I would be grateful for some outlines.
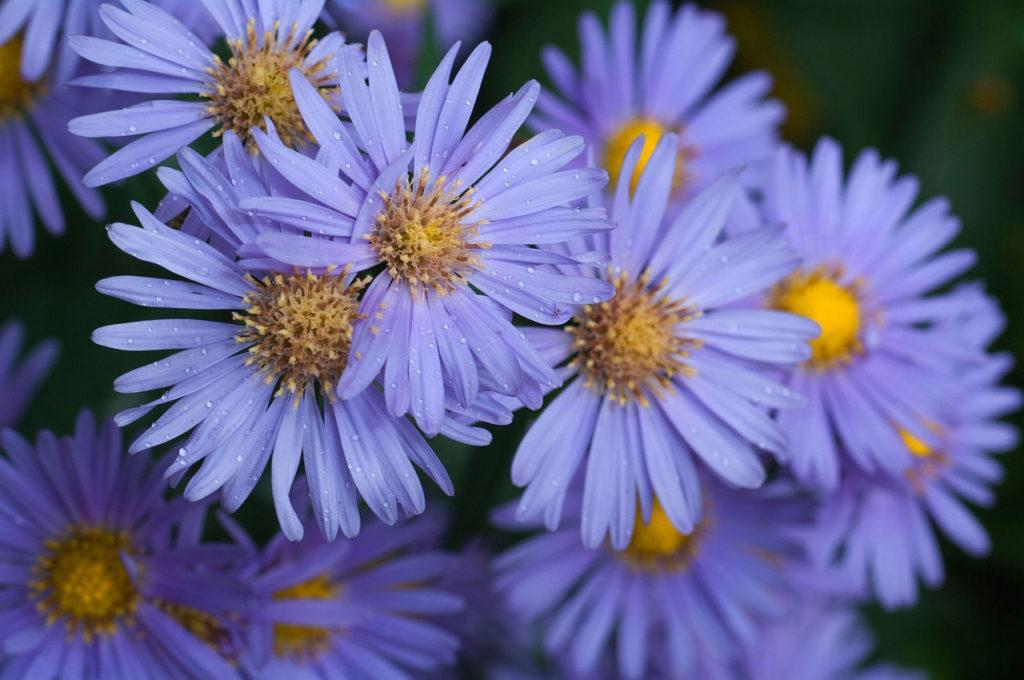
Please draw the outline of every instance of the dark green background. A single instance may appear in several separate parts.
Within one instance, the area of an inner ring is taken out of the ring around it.
[[[965,227],[959,243],[977,248],[981,257],[975,272],[1002,301],[1012,322],[998,346],[1019,354],[1024,336],[1015,320],[1023,318],[1024,290],[1017,277],[1024,257],[1024,1],[873,0],[732,0],[703,3],[724,12],[740,42],[736,71],[768,67],[776,77],[776,92],[791,112],[784,131],[793,143],[808,149],[820,134],[832,134],[846,147],[848,162],[857,151],[872,145],[921,179],[922,196],[948,195]],[[26,320],[32,340],[55,335],[64,347],[57,368],[22,425],[27,433],[44,426],[66,433],[82,405],[108,415],[138,400],[113,394],[112,378],[152,357],[102,349],[89,342],[90,331],[103,324],[151,317],[153,312],[99,296],[92,287],[99,278],[115,274],[153,272],[117,251],[105,237],[102,224],[91,223],[74,204],[64,200],[70,229],[58,240],[41,233],[34,258],[21,263],[8,252],[0,256],[0,319],[16,316]],[[1024,466],[1014,453],[1006,457],[1007,475],[997,507],[978,512],[994,538],[994,551],[988,559],[976,562],[944,544],[948,573],[946,587],[924,595],[916,610],[892,614],[871,610],[881,658],[927,670],[935,678],[1019,677],[1024,660],[1024,584]],[[541,45],[555,43],[576,52],[575,16],[588,6],[606,16],[609,0],[504,0],[489,36],[495,48],[483,100],[492,103],[529,78],[541,78],[538,54]],[[441,445],[457,485],[453,542],[485,526],[488,505],[512,495],[507,471],[511,453],[525,423],[523,418],[496,434],[492,448],[476,451]],[[129,199],[153,207],[162,194],[152,173],[106,191],[112,221],[130,221]],[[256,535],[267,537],[277,524],[264,496],[254,498],[239,514]],[[429,65],[437,61],[428,42]]]

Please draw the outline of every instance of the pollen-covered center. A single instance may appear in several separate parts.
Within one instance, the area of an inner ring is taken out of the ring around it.
[[[214,88],[201,94],[210,100],[207,111],[219,121],[220,127],[214,134],[218,136],[228,129],[236,132],[254,153],[256,148],[248,133],[254,126],[266,131],[264,116],[270,118],[283,142],[294,147],[304,140],[312,138],[297,107],[289,78],[289,70],[299,69],[328,102],[337,89],[333,70],[328,70],[329,56],[313,62],[306,61],[317,40],[310,40],[311,30],[296,41],[296,25],[282,41],[277,38],[277,24],[272,31],[266,31],[260,41],[256,31],[254,19],[249,19],[245,39],[228,39],[231,56],[226,64],[214,55],[214,64],[206,70],[214,79]]]
[[[120,620],[134,613],[139,597],[136,587],[122,559],[122,554],[130,550],[128,538],[123,532],[116,532],[100,527],[73,527],[59,540],[48,541],[32,570],[33,578],[28,586],[38,599],[37,607],[47,618],[48,623],[63,619],[69,632],[80,631],[86,639],[92,639],[95,635],[112,633]]]
[[[247,276],[252,287],[242,300],[247,306],[244,312],[233,315],[236,320],[244,322],[246,329],[235,338],[239,343],[250,343],[248,363],[257,365],[265,374],[268,382],[280,381],[279,395],[287,391],[299,397],[309,383],[318,383],[327,397],[332,398],[333,390],[345,367],[352,336],[353,325],[358,317],[358,293],[366,284],[365,279],[346,284],[347,274],[329,268],[324,274],[316,275],[310,272],[287,275],[277,274],[259,279]]]
[[[809,364],[816,369],[827,369],[849,361],[864,350],[859,336],[864,321],[860,300],[860,288],[858,284],[848,285],[841,283],[841,271],[836,268],[819,267],[808,272],[798,271],[790,275],[772,290],[768,298],[768,306],[809,318],[818,324],[821,329],[820,335],[810,342],[812,354]]]
[[[459,194],[459,189],[450,190],[445,187],[446,178],[442,176],[431,182],[424,168],[413,178],[400,178],[392,194],[381,193],[384,205],[367,240],[392,277],[407,284],[417,291],[422,287],[429,287],[441,294],[451,292],[457,283],[465,283],[464,274],[468,268],[479,263],[479,250],[487,248],[488,244],[473,240],[483,221],[472,222],[469,218],[479,203],[472,198],[472,189]]]
[[[674,526],[659,502],[655,499],[649,521],[645,524],[638,508],[632,538],[626,549],[621,553],[621,557],[635,567],[647,569],[676,569],[684,566],[696,550],[702,524],[690,534],[681,532]]]
[[[0,46],[0,119],[19,114],[30,105],[39,88],[38,84],[24,81],[21,76],[20,69],[20,61],[23,41],[22,36],[18,35]]]
[[[273,646],[275,655],[301,660],[314,658],[329,648],[332,630],[324,627],[299,625],[287,623],[278,623],[273,625]],[[337,596],[339,585],[332,582],[326,574],[322,574],[275,593],[272,598],[277,601],[286,600],[331,600]]]
[[[615,186],[618,182],[627,153],[634,141],[643,135],[645,139],[630,182],[631,192],[635,192],[641,176],[663,135],[671,130],[653,118],[631,118],[626,121],[609,137],[604,150],[604,168],[608,171],[611,186]],[[685,182],[685,167],[686,153],[680,149],[675,166],[673,178],[673,188],[680,189]]]
[[[649,396],[659,399],[671,389],[671,380],[678,375],[692,375],[694,370],[683,361],[691,349],[699,347],[699,341],[678,334],[675,326],[694,317],[698,313],[682,299],[675,299],[663,294],[666,281],[650,287],[650,273],[646,270],[640,278],[631,281],[625,272],[611,278],[616,292],[613,298],[599,304],[584,306],[575,323],[566,329],[574,335],[573,347],[575,352],[571,365],[579,366],[587,387],[600,391],[623,406],[632,399],[645,406],[649,404]]]

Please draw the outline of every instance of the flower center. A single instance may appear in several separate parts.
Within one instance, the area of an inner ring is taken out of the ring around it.
[[[926,489],[926,485],[938,477],[949,462],[948,456],[941,450],[934,449],[907,430],[900,428],[898,432],[905,446],[915,459],[913,464],[905,471],[905,476],[914,491],[919,494],[923,494]],[[938,426],[933,423],[927,426],[938,430]]]
[[[267,276],[260,280],[246,276],[253,287],[242,300],[248,306],[244,313],[234,313],[233,318],[244,322],[246,329],[235,338],[240,343],[252,343],[248,363],[257,365],[266,374],[268,382],[280,380],[279,396],[287,390],[299,399],[308,383],[318,381],[325,395],[332,399],[333,390],[346,365],[352,334],[353,323],[358,319],[358,292],[367,284],[366,279],[345,284],[347,269],[337,274],[330,266],[325,273],[318,276],[311,273]]]
[[[702,524],[693,533],[686,534],[676,529],[658,501],[655,500],[649,522],[644,524],[639,508],[636,516],[632,538],[626,549],[621,553],[621,557],[633,566],[649,570],[659,568],[677,569],[683,567],[695,553]]]
[[[329,648],[332,631],[325,627],[297,625],[288,623],[278,623],[273,625],[273,646],[275,655],[310,660]],[[322,574],[273,594],[274,601],[299,599],[306,600],[328,600],[336,597],[339,589],[338,585],[331,582],[326,574]]]
[[[170,616],[187,631],[222,655],[227,657],[231,655],[231,634],[222,622],[215,616],[205,611],[163,600],[155,601],[156,606]]]
[[[20,75],[20,63],[22,48],[22,37],[18,35],[0,46],[0,119],[20,113],[28,107],[39,89],[38,84],[25,82]]]
[[[640,135],[644,135],[644,141],[630,184],[631,193],[635,191],[642,175],[662,136],[670,130],[656,120],[648,118],[632,118],[623,123],[609,138],[605,146],[604,167],[608,172],[611,186],[615,186],[618,182],[627,153],[631,145]],[[685,184],[685,167],[686,153],[680,149],[674,171],[673,186],[677,190]]]
[[[776,286],[769,295],[767,303],[769,307],[807,317],[817,323],[821,329],[820,335],[810,342],[812,354],[809,364],[813,367],[824,370],[846,362],[864,350],[859,335],[862,325],[862,316],[859,284],[844,285],[839,282],[841,269],[820,267],[809,272],[797,271]]]
[[[384,5],[392,12],[396,14],[409,14],[416,13],[424,7],[426,0],[384,0]]]
[[[123,532],[115,532],[99,527],[72,527],[63,539],[44,543],[45,551],[39,557],[33,568],[34,577],[28,586],[40,598],[37,606],[47,617],[48,624],[63,617],[70,632],[79,629],[87,640],[98,634],[108,634],[113,632],[118,619],[132,615],[138,602],[138,591],[122,560],[122,553],[130,550],[128,538]]]
[[[232,55],[226,64],[215,55],[213,65],[206,70],[215,81],[213,90],[201,94],[210,100],[207,111],[219,120],[221,127],[214,134],[218,136],[229,130],[234,130],[254,153],[256,148],[248,133],[254,126],[266,131],[264,116],[270,118],[283,142],[294,147],[304,140],[313,140],[296,105],[289,79],[289,71],[294,68],[299,69],[329,102],[338,89],[335,84],[334,71],[327,71],[329,56],[308,64],[307,57],[318,41],[309,39],[313,31],[309,31],[291,48],[297,28],[294,24],[284,41],[278,41],[277,30],[264,32],[262,42],[258,40],[254,19],[249,19],[246,39],[227,40]]]
[[[440,176],[430,186],[425,168],[419,172],[417,179],[407,178],[399,180],[392,194],[380,193],[385,206],[377,217],[375,228],[366,238],[393,278],[403,281],[416,290],[427,285],[441,294],[451,292],[457,283],[466,283],[463,274],[470,266],[478,263],[477,250],[486,249],[490,244],[469,242],[483,222],[464,222],[480,203],[472,200],[472,189],[461,194],[443,189],[445,178]]]
[[[671,379],[677,375],[694,375],[694,369],[683,362],[690,349],[699,347],[700,341],[677,335],[676,325],[696,317],[698,312],[683,300],[661,295],[667,281],[648,288],[650,273],[646,270],[639,279],[630,281],[625,271],[611,278],[616,292],[614,298],[596,305],[585,305],[576,318],[577,323],[566,329],[575,336],[573,345],[576,355],[570,365],[579,365],[585,377],[586,386],[602,392],[623,406],[633,398],[645,407],[649,404],[648,396],[659,398],[671,390]]]

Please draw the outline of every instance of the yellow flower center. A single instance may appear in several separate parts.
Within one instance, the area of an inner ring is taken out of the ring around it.
[[[819,267],[809,272],[799,271],[792,274],[774,288],[768,296],[769,307],[807,317],[817,323],[821,329],[820,335],[810,342],[812,354],[809,364],[815,368],[823,370],[850,361],[852,357],[861,353],[863,349],[859,336],[863,323],[858,284],[846,285],[839,282],[841,271],[836,268]]]
[[[270,118],[283,142],[291,147],[312,138],[297,107],[289,79],[289,71],[294,68],[300,70],[327,101],[338,89],[334,83],[336,70],[328,69],[331,59],[326,56],[313,63],[307,63],[308,54],[318,41],[309,39],[313,31],[308,31],[294,47],[289,48],[297,29],[294,25],[284,41],[278,41],[276,33],[278,26],[264,34],[262,44],[258,41],[254,19],[249,19],[246,39],[227,40],[232,55],[226,64],[215,55],[213,65],[206,70],[215,80],[214,90],[201,93],[210,100],[207,111],[218,119],[221,127],[214,133],[216,137],[228,130],[235,131],[246,143],[251,152],[257,150],[249,135],[250,129],[257,127],[266,131],[264,116]]]
[[[303,659],[313,658],[329,648],[332,630],[322,627],[279,623],[273,625],[273,646],[275,655]],[[274,593],[273,599],[277,601],[297,599],[310,600],[330,600],[337,596],[339,586],[331,581],[325,573]]]
[[[930,447],[920,439],[908,431],[901,428],[899,434],[904,444],[910,453],[916,457],[921,458],[926,458],[935,454]]]
[[[47,617],[48,624],[63,618],[69,631],[80,631],[88,641],[98,634],[108,634],[113,632],[118,621],[133,614],[139,598],[138,592],[122,560],[122,553],[131,551],[126,534],[99,527],[72,527],[61,540],[48,541],[44,544],[45,550],[39,557],[33,568],[33,579],[28,586],[39,598],[37,606]]]
[[[648,118],[634,118],[626,121],[610,137],[605,146],[604,167],[609,173],[611,186],[615,186],[619,179],[628,150],[636,139],[644,134],[644,142],[631,179],[630,190],[635,192],[641,176],[663,135],[670,131],[666,127],[656,120]],[[685,167],[686,153],[680,149],[674,172],[673,187],[679,190],[685,183]]]
[[[0,119],[19,114],[28,107],[40,88],[38,84],[25,82],[22,78],[20,72],[20,62],[23,42],[22,36],[18,35],[0,46]]]
[[[426,5],[426,0],[384,0],[383,4],[392,12],[396,14],[410,14],[419,12]]]
[[[587,387],[602,392],[623,406],[633,398],[645,407],[649,404],[648,397],[660,398],[671,390],[671,379],[677,375],[694,375],[694,369],[683,362],[690,349],[699,347],[699,341],[681,336],[676,332],[676,326],[696,316],[698,312],[682,299],[674,299],[662,294],[666,280],[649,287],[650,273],[646,270],[638,279],[631,281],[625,272],[611,277],[616,293],[610,300],[594,305],[586,305],[567,329],[574,337],[573,346],[576,354],[571,363],[580,367]]]
[[[299,397],[309,382],[318,382],[327,398],[333,398],[333,389],[345,368],[352,336],[353,323],[358,319],[358,293],[366,284],[367,280],[359,280],[345,286],[346,272],[337,274],[330,268],[320,276],[311,273],[286,275],[279,274],[259,280],[246,277],[253,287],[242,301],[248,306],[244,313],[233,313],[234,319],[244,322],[246,329],[235,339],[240,343],[252,343],[248,363],[257,365],[266,375],[268,383],[280,380],[279,395],[287,391]]]
[[[631,540],[626,549],[619,555],[634,567],[646,569],[676,569],[684,567],[696,550],[702,525],[698,525],[697,529],[689,534],[682,533],[674,526],[659,502],[655,500],[649,522],[645,524],[638,508]]]
[[[476,251],[490,247],[485,243],[469,243],[483,222],[464,222],[480,203],[472,200],[472,189],[461,194],[443,189],[445,178],[440,176],[430,186],[425,168],[415,180],[408,178],[400,179],[391,194],[381,193],[384,205],[373,230],[366,238],[393,278],[403,281],[417,292],[421,286],[428,286],[441,294],[451,292],[457,283],[466,283],[463,274],[466,269],[479,262]]]

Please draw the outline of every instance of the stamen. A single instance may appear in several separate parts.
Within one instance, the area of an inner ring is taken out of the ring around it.
[[[98,634],[104,635],[113,633],[118,623],[133,616],[139,597],[136,587],[122,559],[122,554],[132,552],[127,535],[100,527],[76,527],[69,528],[63,539],[48,541],[44,544],[45,550],[38,558],[32,569],[33,577],[28,587],[38,600],[37,608],[46,615],[47,624],[63,619],[69,633],[80,631],[84,639],[91,640]]]
[[[635,568],[646,570],[654,570],[671,571],[680,569],[686,566],[697,550],[700,536],[704,529],[704,522],[700,523],[692,533],[686,534],[676,529],[659,502],[655,499],[649,523],[644,524],[640,509],[637,510],[633,533],[630,543],[625,550],[617,554]]]
[[[634,118],[626,121],[610,136],[605,146],[604,159],[604,166],[609,173],[611,187],[615,186],[618,182],[628,150],[636,139],[644,134],[644,141],[630,184],[631,193],[635,191],[642,175],[662,136],[672,130],[652,118]],[[682,189],[687,181],[686,162],[693,154],[693,149],[680,148],[673,175],[673,188],[677,190]]]
[[[812,353],[809,365],[817,370],[825,370],[848,363],[864,351],[859,335],[864,321],[861,305],[862,285],[859,281],[849,284],[842,284],[842,269],[837,266],[822,266],[808,272],[797,271],[778,284],[768,295],[767,303],[769,307],[803,316],[816,322],[821,328],[821,334],[810,342]]]
[[[942,450],[933,448],[904,428],[899,428],[898,432],[905,446],[914,458],[914,462],[905,472],[905,476],[915,493],[922,496],[925,492],[927,484],[936,479],[949,464],[949,456]],[[941,436],[943,430],[937,424],[928,422],[926,426]]]
[[[444,188],[446,177],[438,177],[431,184],[425,167],[413,178],[400,178],[392,194],[380,193],[385,206],[377,217],[375,228],[366,238],[393,278],[404,281],[417,295],[422,287],[431,287],[440,294],[450,293],[458,283],[467,283],[463,275],[468,268],[479,263],[477,250],[489,248],[488,243],[470,242],[485,221],[466,222],[480,203],[473,200],[473,188],[459,194],[458,186],[451,192]]]
[[[270,31],[265,31],[261,45],[255,27],[255,19],[249,18],[245,39],[228,40],[231,56],[226,64],[215,55],[213,66],[206,69],[215,80],[214,90],[200,93],[211,101],[207,111],[218,119],[221,127],[213,134],[217,136],[228,130],[235,131],[246,143],[251,152],[256,153],[256,147],[248,132],[255,126],[266,131],[264,117],[269,117],[282,141],[289,146],[296,146],[312,137],[305,124],[296,104],[289,78],[289,71],[294,68],[300,70],[326,101],[331,102],[337,93],[336,70],[327,71],[330,57],[325,56],[315,62],[307,63],[307,57],[318,41],[310,39],[312,31],[308,31],[291,47],[299,27],[294,24],[284,40],[277,39],[278,24]]]
[[[273,625],[273,646],[275,655],[291,657],[298,660],[311,660],[329,648],[332,630],[323,627],[278,623]],[[332,582],[326,574],[322,574],[273,594],[274,601],[299,599],[304,600],[330,600],[337,596],[340,586]]]
[[[252,343],[247,363],[257,365],[265,374],[268,383],[279,381],[278,397],[286,392],[294,394],[297,403],[307,385],[314,382],[319,384],[326,398],[333,399],[333,389],[346,366],[354,322],[361,316],[357,313],[359,291],[367,285],[368,279],[357,280],[346,286],[348,267],[338,273],[330,266],[324,274],[317,276],[308,271],[304,274],[266,276],[259,280],[247,275],[252,288],[242,301],[248,306],[244,313],[233,313],[233,319],[244,322],[247,330],[235,338],[240,343]]]
[[[659,399],[672,391],[672,380],[676,375],[692,376],[697,373],[683,361],[691,349],[699,348],[701,341],[678,334],[675,326],[696,317],[700,313],[683,299],[674,299],[663,294],[667,280],[650,287],[650,272],[645,270],[639,279],[631,281],[626,272],[608,276],[616,289],[615,297],[596,305],[586,305],[567,330],[574,335],[573,347],[576,353],[570,365],[579,366],[587,387],[602,392],[622,406],[633,398],[643,406],[649,405],[648,397]]]

